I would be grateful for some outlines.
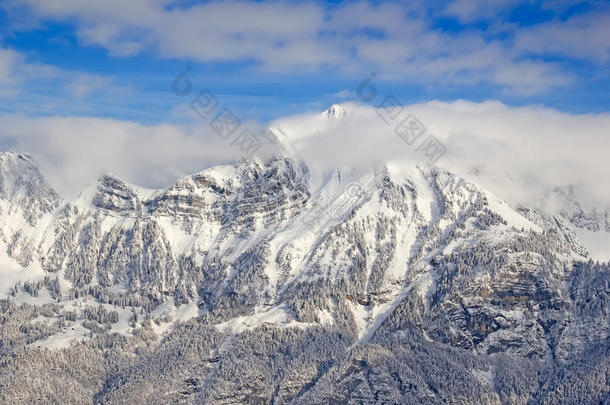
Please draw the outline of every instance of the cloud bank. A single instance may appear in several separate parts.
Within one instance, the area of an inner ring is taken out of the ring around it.
[[[60,193],[68,197],[75,197],[88,185],[94,182],[103,174],[107,173],[143,187],[162,188],[171,185],[178,178],[217,164],[232,163],[241,158],[241,151],[222,139],[205,123],[187,126],[178,126],[169,124],[145,125],[120,120],[86,117],[30,117],[22,115],[0,115],[0,144],[6,148],[29,153],[34,156],[48,180]],[[246,123],[253,132],[258,128],[256,123]]]
[[[461,100],[449,103],[436,101],[406,106],[399,118],[387,124],[373,107],[356,104],[345,104],[351,113],[343,120],[324,120],[320,113],[282,118],[271,124],[300,155],[319,166],[327,168],[360,165],[373,165],[378,161],[405,161],[414,164],[426,164],[428,159],[417,150],[417,144],[407,145],[394,130],[402,118],[412,114],[427,128],[420,140],[431,134],[441,141],[446,148],[446,152],[436,164],[490,189],[503,198],[514,204],[522,203],[537,204],[556,187],[575,186],[584,198],[610,208],[610,191],[604,186],[604,180],[610,178],[610,166],[607,162],[610,121],[610,114],[569,114],[542,107],[510,107],[494,100],[478,103]]]
[[[536,204],[556,187],[571,185],[578,187],[583,197],[610,208],[610,191],[602,185],[610,176],[610,166],[607,162],[610,114],[569,114],[542,107],[511,107],[495,101],[478,103],[462,101],[448,103],[436,101],[404,107],[403,115],[412,114],[426,127],[425,135],[432,134],[445,145],[446,151],[437,164],[482,185],[512,203]],[[110,172],[127,181],[146,187],[166,187],[181,176],[193,173],[214,165],[233,162],[241,157],[241,151],[221,138],[204,122],[189,126],[164,124],[147,126],[119,120],[82,117],[50,117],[34,118],[21,115],[0,115],[0,144],[33,154],[52,183],[60,192],[73,196],[104,172]],[[426,159],[415,146],[406,144],[394,131],[397,121],[387,124],[373,107],[347,102],[348,115],[342,120],[329,119],[320,112],[286,117],[269,123],[285,146],[285,152],[304,159],[312,165],[328,170],[356,167],[370,167],[380,161],[398,161],[410,164],[426,164]],[[266,144],[261,150],[264,156],[278,152],[274,145]],[[260,123],[245,123],[255,133],[262,133]]]

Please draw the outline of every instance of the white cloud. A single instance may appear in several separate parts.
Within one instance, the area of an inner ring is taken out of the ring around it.
[[[346,99],[355,98],[355,94],[353,90],[351,89],[344,89],[342,90],[337,92],[333,94],[332,93],[332,97],[339,99]]]
[[[607,161],[610,114],[569,114],[542,107],[510,107],[496,101],[477,103],[462,101],[448,103],[436,101],[404,107],[403,115],[414,114],[427,128],[422,140],[431,133],[444,143],[448,151],[437,164],[482,185],[511,202],[533,204],[542,199],[555,187],[576,185],[585,198],[610,208],[610,192],[604,185],[610,174],[610,166]],[[183,126],[164,124],[149,126],[109,119],[64,117],[34,118],[21,115],[0,115],[0,145],[13,144],[15,149],[33,154],[54,186],[66,195],[74,195],[104,172],[113,173],[125,180],[146,187],[162,187],[170,185],[180,176],[196,172],[210,166],[234,161],[242,156],[239,150],[213,133],[205,121],[193,126]],[[349,114],[342,120],[327,120],[318,112],[282,118],[271,123],[290,151],[305,159],[314,167],[326,169],[370,167],[379,161],[401,161],[410,164],[425,164],[425,155],[415,149],[419,142],[410,147],[397,136],[392,125],[386,124],[372,107],[348,103]],[[244,127],[259,133],[261,126],[256,123],[243,123]],[[272,147],[261,137],[266,146],[262,154],[267,157]]]
[[[102,92],[108,95],[116,96],[120,96],[129,92],[131,89],[126,86],[120,86],[116,84],[113,78],[106,76],[102,76],[85,73],[76,73],[70,75],[66,87],[71,94],[76,98],[81,99],[93,93],[97,93]]]
[[[572,83],[576,80],[572,75],[561,72],[557,66],[549,63],[539,63],[528,61],[504,65],[493,72],[495,82],[499,84],[504,85],[507,92],[525,95],[531,95],[540,93],[557,86],[566,86]]]
[[[607,60],[607,12],[601,10],[594,28],[586,29],[587,16],[570,20],[567,24],[547,23],[536,26],[529,33],[519,34],[520,28],[506,23],[501,29],[507,39],[501,41],[488,39],[484,32],[477,29],[448,34],[432,27],[421,3],[393,3],[348,2],[326,10],[321,3],[275,1],[271,2],[232,1],[176,4],[168,0],[152,0],[89,2],[66,0],[43,2],[31,0],[11,0],[16,4],[27,4],[38,19],[53,19],[74,22],[81,43],[103,47],[116,55],[127,56],[146,50],[154,50],[160,57],[192,59],[204,62],[237,61],[255,64],[258,69],[274,72],[290,73],[333,68],[340,74],[359,75],[374,71],[383,76],[419,84],[496,85],[510,92],[528,95],[571,84],[574,79],[557,65],[539,57],[541,52],[561,52],[569,57],[584,57],[597,62]],[[456,0],[444,11],[465,21],[490,18],[499,13],[505,13],[517,2],[505,1],[484,4],[477,0]],[[579,43],[595,46],[578,47]],[[515,34],[517,38],[514,47],[512,39]]]
[[[32,80],[56,78],[60,75],[61,70],[49,65],[41,64],[28,61],[24,55],[14,50],[0,47],[0,88],[17,90],[22,83],[28,80]]]
[[[521,52],[530,52],[538,54],[549,54],[573,57],[579,59],[592,60],[606,65],[610,60],[610,14],[606,12],[592,15],[582,15],[574,17],[566,21],[557,21],[521,30],[516,33],[515,48]]]
[[[0,83],[6,84],[11,82],[15,67],[19,58],[18,53],[14,51],[5,49],[0,49]]]
[[[610,177],[610,166],[607,161],[610,114],[591,114],[575,115],[541,107],[510,107],[495,101],[477,103],[462,101],[447,103],[434,101],[405,107],[402,117],[412,112],[425,126],[428,134],[432,134],[445,144],[447,151],[438,164],[478,183],[513,203],[535,204],[542,199],[555,187],[574,185],[582,191],[584,197],[610,208],[610,194],[603,182]],[[347,107],[351,112],[347,119],[340,121],[325,121],[317,114],[288,117],[276,121],[271,124],[281,129],[289,145],[310,161],[321,167],[348,167],[356,165],[372,166],[377,161],[397,160],[420,164],[425,163],[425,156],[401,140],[393,130],[398,121],[388,126],[372,108],[350,103]]]
[[[445,14],[456,17],[460,22],[467,23],[482,20],[486,20],[494,17],[499,13],[506,10],[511,6],[519,3],[522,1],[508,0],[497,0],[493,1],[479,0],[455,0],[448,4],[444,11]]]
[[[542,198],[553,188],[558,186],[577,185],[593,200],[602,202],[610,208],[610,193],[602,186],[603,180],[610,177],[610,167],[605,160],[608,142],[607,128],[610,124],[610,114],[591,114],[575,115],[541,107],[509,107],[497,102],[474,103],[463,101],[452,103],[442,103],[434,102],[413,106],[413,110],[426,122],[430,123],[430,130],[442,137],[448,149],[445,164],[470,177],[473,165],[484,169],[482,175],[475,178],[513,202],[520,200],[533,201]]]
[[[60,92],[55,95],[56,99],[81,101],[92,94],[116,97],[128,94],[133,91],[131,87],[118,84],[113,77],[61,69],[51,65],[31,61],[27,55],[11,49],[0,47],[0,98],[14,101],[16,96],[25,94],[35,98],[37,93],[28,91],[33,87],[44,87],[39,85],[43,83],[54,90],[65,88],[66,92]],[[32,105],[28,105],[22,108],[32,108],[36,110],[46,110],[45,103],[40,101]]]
[[[173,183],[178,177],[196,172],[211,165],[233,162],[241,157],[241,152],[238,148],[223,140],[210,129],[205,121],[193,126],[183,127],[167,124],[148,126],[126,121],[86,117],[29,117],[22,115],[0,115],[0,144],[9,145],[17,151],[31,153],[39,163],[43,172],[58,191],[67,196],[75,196],[103,173],[115,174],[124,180],[146,187],[165,187]],[[257,134],[259,126],[255,123],[249,122],[242,125]],[[261,153],[269,146],[264,144]]]

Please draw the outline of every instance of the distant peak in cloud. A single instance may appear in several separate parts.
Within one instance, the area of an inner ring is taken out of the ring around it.
[[[260,138],[269,148],[269,154],[282,153],[324,170],[342,169],[355,166],[371,167],[378,162],[409,162],[414,165],[424,163],[425,155],[417,149],[419,144],[432,135],[446,146],[446,152],[436,164],[476,182],[513,203],[536,203],[557,187],[579,186],[580,194],[604,208],[610,208],[610,192],[600,185],[600,179],[610,178],[610,170],[607,164],[607,129],[610,125],[610,114],[570,114],[540,107],[511,107],[496,101],[475,102],[459,101],[450,103],[436,101],[404,106],[403,117],[412,113],[427,129],[420,143],[409,145],[395,130],[400,118],[388,124],[374,107],[355,103],[344,103],[332,106],[327,110],[283,117],[268,123],[267,138]],[[0,114],[0,144],[11,145],[15,150],[31,152],[51,182],[62,195],[73,196],[104,172],[116,173],[119,178],[142,187],[153,188],[166,187],[180,177],[214,165],[232,163],[241,156],[240,149],[219,137],[208,125],[184,126],[166,124],[143,125],[125,121],[87,117],[33,117]]]
[[[332,106],[327,109],[324,113],[325,116],[331,119],[341,119],[345,117],[349,112],[347,108],[340,104],[333,104]]]

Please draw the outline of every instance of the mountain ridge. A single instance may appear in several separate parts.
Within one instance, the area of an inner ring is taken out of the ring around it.
[[[366,170],[311,172],[303,162],[277,157],[206,170],[182,178],[165,190],[142,190],[109,176],[104,176],[75,202],[60,199],[32,169],[34,182],[13,181],[39,204],[19,206],[22,194],[3,194],[2,211],[34,219],[27,233],[5,221],[1,231],[8,256],[26,266],[40,267],[34,279],[17,282],[4,298],[15,314],[51,305],[56,312],[35,322],[26,318],[25,331],[38,324],[39,333],[28,337],[26,346],[14,334],[2,338],[4,355],[46,347],[61,351],[120,336],[136,341],[144,330],[160,349],[183,333],[184,325],[202,325],[208,332],[245,339],[252,334],[282,333],[292,336],[327,336],[333,348],[348,356],[385,336],[411,331],[426,341],[483,356],[504,355],[532,360],[541,367],[560,367],[582,357],[588,348],[603,344],[608,337],[607,292],[602,292],[608,269],[590,264],[589,256],[563,218],[524,207],[515,210],[489,192],[442,169],[390,163]],[[578,305],[586,299],[585,279],[601,277],[594,294],[606,294],[605,302],[583,313]],[[201,388],[194,397],[223,402],[222,394]],[[320,392],[321,385],[313,391],[289,394],[293,400]],[[330,384],[315,373],[307,384]],[[127,389],[119,386],[103,394],[107,399]],[[324,374],[343,363],[329,364]],[[12,154],[5,159],[22,162]],[[219,356],[229,362],[229,353]]]

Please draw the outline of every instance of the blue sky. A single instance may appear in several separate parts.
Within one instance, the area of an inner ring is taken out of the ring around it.
[[[376,72],[375,84],[381,94],[392,94],[405,104],[437,100],[497,100],[512,106],[541,105],[570,113],[606,112],[610,106],[610,8],[608,2],[543,1],[487,1],[475,0],[394,2],[390,1],[278,2],[151,0],[84,2],[73,0],[40,1],[30,0],[5,0],[0,2],[0,81],[1,113],[22,113],[32,116],[90,116],[119,119],[142,123],[179,122],[190,119],[179,107],[186,101],[169,91],[173,78],[187,67],[194,90],[210,89],[224,104],[228,105],[243,119],[270,120],[284,115],[322,109],[335,102],[354,100],[356,87],[370,72]]]

